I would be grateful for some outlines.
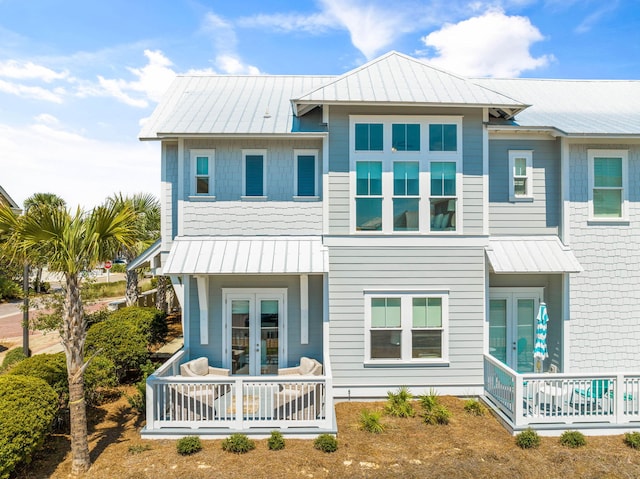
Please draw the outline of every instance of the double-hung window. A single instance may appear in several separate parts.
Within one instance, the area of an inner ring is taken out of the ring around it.
[[[454,161],[432,161],[430,164],[430,225],[431,231],[456,231],[457,200],[457,163]]]
[[[393,209],[394,231],[419,231],[419,203],[420,199],[419,184],[419,161],[396,161],[393,165],[394,191],[393,195]]]
[[[318,197],[317,184],[317,150],[294,150],[295,163],[294,170],[295,196],[299,198],[314,198]]]
[[[356,229],[359,231],[382,231],[382,161],[358,161],[356,164]]]
[[[266,196],[266,150],[243,150],[243,198],[248,199],[252,198],[257,199],[264,199]]]
[[[365,320],[366,328],[365,353],[367,362],[440,362],[448,360],[448,294],[444,292],[432,293],[365,293]]]
[[[608,221],[625,220],[627,216],[628,188],[628,150],[593,150],[589,149],[588,154],[590,219],[597,221]]]
[[[214,196],[214,164],[215,150],[190,150],[192,178],[191,196]]]
[[[509,166],[510,176],[509,193],[510,201],[520,201],[533,200],[533,177],[532,156],[533,152],[530,150],[509,150]]]

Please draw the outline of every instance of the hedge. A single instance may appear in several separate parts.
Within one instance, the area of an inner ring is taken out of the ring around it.
[[[42,443],[48,432],[58,409],[58,398],[56,392],[42,379],[17,375],[2,375],[0,381],[0,479],[7,479],[18,464],[22,462],[28,462],[34,453]]]
[[[168,328],[166,320],[166,314],[163,312],[154,308],[131,306],[114,311],[109,318],[115,321],[131,321],[135,323],[140,332],[146,336],[146,341],[148,345],[164,342],[166,336],[168,332]]]
[[[26,357],[21,346],[16,348],[12,349],[7,352],[0,367],[0,372],[6,371],[10,369],[13,365],[25,359]]]

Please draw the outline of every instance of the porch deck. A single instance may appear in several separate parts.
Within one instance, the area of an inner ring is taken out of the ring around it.
[[[176,438],[191,434],[203,436],[226,436],[238,432],[258,436],[268,436],[272,430],[278,429],[284,434],[299,437],[315,437],[319,433],[336,433],[331,383],[330,366],[326,359],[323,365],[325,376],[229,376],[195,378],[179,376],[179,365],[189,359],[188,350],[182,350],[177,353],[147,379],[146,395],[147,423],[141,433],[143,438]]]
[[[542,435],[556,435],[567,429],[578,430],[592,435],[603,434],[618,434],[640,428],[640,374],[618,373],[560,374],[520,374],[488,355],[484,356],[484,384],[485,398],[513,434],[532,426]]]

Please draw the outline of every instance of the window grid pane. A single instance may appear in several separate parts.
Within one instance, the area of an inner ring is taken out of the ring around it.
[[[394,231],[419,231],[419,198],[393,198],[394,220]]]
[[[392,149],[396,151],[420,151],[420,124],[392,124]]]
[[[209,178],[207,177],[197,177],[196,180],[196,193],[199,194],[208,194],[209,192]]]
[[[515,178],[514,181],[514,195],[517,196],[526,196],[527,192],[527,182],[526,178]]]
[[[315,196],[315,157],[311,155],[300,155],[298,158],[297,185],[297,192],[298,196]]]
[[[603,188],[605,187],[622,188],[622,158],[594,158],[594,187],[598,188],[599,187]]]
[[[356,231],[382,231],[382,198],[356,198]]]
[[[430,199],[430,217],[431,231],[443,231],[447,230],[451,231],[455,231],[456,227],[456,206],[457,202],[456,199],[443,199]]]
[[[456,162],[431,162],[430,170],[431,178],[431,196],[456,196]]]
[[[453,124],[429,124],[429,151],[457,151],[457,125]]]
[[[370,330],[371,346],[371,359],[402,359],[401,336],[401,330]]]
[[[593,194],[593,202],[594,216],[600,217],[617,218],[622,218],[622,189],[594,189]]]
[[[383,147],[383,125],[380,124],[359,123],[355,125],[355,149],[359,151],[382,151]]]
[[[434,359],[442,357],[442,330],[414,330],[412,333],[412,358],[417,359]]]
[[[419,162],[394,162],[394,196],[415,196],[419,195]]]
[[[206,176],[209,174],[208,169],[208,165],[209,161],[208,157],[197,157],[196,160],[196,174],[199,176]]]
[[[516,158],[514,162],[514,175],[517,176],[525,176],[527,175],[526,168],[526,159],[524,158]]]
[[[361,196],[368,195],[382,195],[382,162],[375,161],[361,161],[356,163],[356,194]]]
[[[371,319],[372,327],[377,328],[400,328],[401,324],[401,298],[371,298]]]
[[[247,155],[245,161],[245,174],[246,196],[263,196],[263,178],[264,173],[263,168],[263,155]]]

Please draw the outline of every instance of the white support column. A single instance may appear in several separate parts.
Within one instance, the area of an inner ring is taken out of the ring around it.
[[[209,342],[209,286],[209,276],[197,276],[196,278],[197,282],[199,307],[200,323],[200,341],[201,345],[207,345]]]
[[[489,235],[489,138],[487,126],[489,119],[488,109],[484,107],[483,112],[482,144],[482,191],[482,198],[483,204],[482,208],[483,228],[483,235]]]
[[[309,343],[309,297],[308,274],[301,274],[300,277],[300,342],[304,345]]]
[[[329,193],[329,143],[328,136],[324,135],[322,142],[322,206],[323,228],[323,234],[329,234],[329,200],[330,202]]]
[[[570,324],[571,326],[570,317],[570,273],[563,273],[562,276],[563,285],[562,294],[562,328],[561,333],[562,343],[562,352],[561,371],[564,373],[571,373],[570,360]]]
[[[178,223],[178,236],[184,236],[184,201],[185,165],[186,163],[185,159],[184,140],[179,138],[178,143],[178,174],[177,197],[177,217],[176,219]]]
[[[570,242],[570,157],[570,147],[567,138],[563,137],[561,140],[561,197],[562,197],[560,237],[564,245],[569,246]]]
[[[184,350],[189,349],[190,345],[190,315],[189,313],[190,307],[191,277],[192,276],[181,276],[182,284],[182,322],[184,342]]]

